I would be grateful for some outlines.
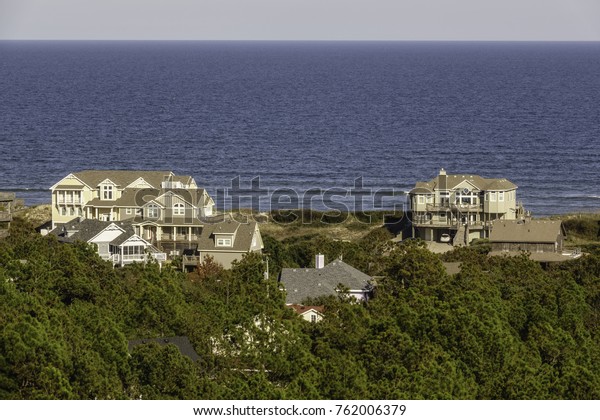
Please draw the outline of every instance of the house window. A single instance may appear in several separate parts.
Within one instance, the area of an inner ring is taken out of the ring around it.
[[[159,216],[159,210],[157,205],[152,204],[147,207],[147,217],[152,218],[158,218]]]
[[[77,215],[81,217],[82,215],[82,210],[79,206],[77,209]]]
[[[185,214],[185,211],[184,204],[180,203],[176,203],[173,207],[173,215],[177,216],[181,216]]]
[[[496,192],[490,192],[490,202],[496,202]]]
[[[126,208],[125,212],[127,216],[128,215],[131,215],[132,213],[132,208]]]
[[[419,195],[418,198],[418,204],[424,204],[425,200],[425,199],[423,195]]]
[[[428,204],[432,204],[433,202],[433,195],[431,194],[427,194],[426,197],[426,201]]]
[[[317,316],[315,314],[311,314],[311,322],[315,323],[317,320]]]
[[[143,255],[145,250],[143,246],[124,246],[123,249],[123,255],[128,256],[138,256]]]
[[[221,238],[217,239],[217,246],[219,246],[226,247],[226,246],[230,247],[232,243],[231,239],[229,238]]]
[[[113,200],[113,187],[114,186],[105,184],[105,185],[102,186],[102,199],[105,200]]]
[[[62,216],[66,216],[67,214],[67,212],[66,207],[61,207],[61,214]]]
[[[499,192],[498,193],[498,201],[500,202],[504,202],[504,193],[505,192],[501,191]]]

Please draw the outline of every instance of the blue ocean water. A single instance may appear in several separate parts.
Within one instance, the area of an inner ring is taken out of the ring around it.
[[[359,176],[367,188],[407,191],[418,181],[432,179],[442,166],[450,173],[470,173],[488,177],[506,177],[519,186],[518,197],[535,215],[600,210],[600,43],[458,43],[390,42],[44,42],[0,41],[0,191],[13,190],[29,204],[50,202],[49,187],[69,173],[85,169],[168,169],[180,174],[190,174],[213,194],[238,175],[243,183],[259,175],[262,187],[271,190],[285,186],[301,192],[311,188],[350,188]]]

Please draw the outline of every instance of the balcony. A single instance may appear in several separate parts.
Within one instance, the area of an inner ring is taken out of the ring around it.
[[[196,266],[201,263],[201,261],[200,256],[188,255],[184,255],[182,261],[184,266]]]
[[[417,216],[413,218],[413,225],[420,227],[445,228],[453,229],[457,229],[462,226],[468,223],[469,229],[476,230],[487,228],[491,227],[491,222],[487,221],[486,222],[480,221],[471,221],[467,222],[457,219],[436,220],[428,219],[422,216]]]
[[[198,235],[194,234],[190,235],[184,234],[175,234],[163,233],[159,238],[160,241],[180,241],[178,242],[194,241],[198,240]]]
[[[483,211],[483,206],[480,204],[426,204],[426,210],[432,212],[478,212]]]

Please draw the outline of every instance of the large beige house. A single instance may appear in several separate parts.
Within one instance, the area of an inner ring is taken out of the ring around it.
[[[494,220],[515,220],[523,211],[522,206],[517,202],[516,195],[517,186],[506,179],[492,178],[484,178],[480,176],[463,174],[449,175],[443,168],[434,179],[426,182],[417,182],[414,189],[409,192],[409,205],[408,214],[410,218],[412,229],[412,236],[429,241],[442,241],[451,242],[455,245],[468,245],[474,238],[488,238],[491,224]]]
[[[223,215],[214,215],[215,203],[206,191],[198,187],[192,176],[178,176],[169,171],[137,171],[89,170],[70,174],[51,187],[52,195],[52,224],[55,232],[65,232],[66,237],[69,229],[87,231],[86,226],[100,226],[102,233],[94,231],[89,239],[96,242],[101,239],[114,248],[110,253],[113,260],[126,254],[120,252],[123,244],[114,238],[107,242],[103,239],[111,235],[103,230],[116,233],[120,229],[125,229],[129,236],[144,256],[148,248],[163,259],[169,256],[182,256],[186,265],[192,267],[209,255],[226,268],[230,268],[232,260],[239,260],[249,252],[261,252],[263,244],[257,223],[238,223]],[[108,258],[108,254],[98,247],[101,256]],[[91,220],[105,223],[88,224]]]
[[[52,195],[52,227],[66,223],[76,218],[93,219],[103,221],[126,221],[131,222],[138,236],[167,252],[183,249],[186,243],[190,243],[198,239],[203,223],[201,219],[212,216],[215,203],[205,190],[198,187],[192,176],[178,176],[169,171],[130,171],[108,170],[88,170],[69,174],[51,187]]]
[[[215,203],[204,189],[198,188],[194,179],[190,176],[178,176],[169,171],[88,170],[69,174],[51,187],[52,195],[52,217],[53,229],[58,224],[65,223],[77,217],[107,221],[123,221],[138,216],[148,219],[180,218],[186,216],[210,216]]]

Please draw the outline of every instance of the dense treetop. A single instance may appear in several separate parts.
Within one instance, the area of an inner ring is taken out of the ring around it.
[[[270,280],[264,280],[264,256],[251,254],[228,271],[209,260],[191,274],[150,263],[115,269],[86,244],[60,244],[54,238],[38,236],[26,223],[14,222],[10,237],[0,243],[0,398],[107,399],[438,399],[600,399],[600,253],[593,251],[578,260],[544,269],[524,256],[512,258],[488,258],[481,247],[462,249],[442,258],[461,262],[461,273],[449,277],[440,259],[416,240],[390,247],[386,230],[374,230],[356,242],[333,241],[319,234],[280,241],[268,236],[263,239],[269,256]],[[303,321],[284,305],[284,295],[276,283],[280,268],[310,266],[317,252],[324,253],[328,261],[341,255],[346,262],[378,278],[376,296],[367,304],[356,304],[340,296],[305,302],[326,305],[324,321],[314,324]],[[201,358],[194,363],[172,345],[143,344],[128,351],[128,339],[187,335]]]

